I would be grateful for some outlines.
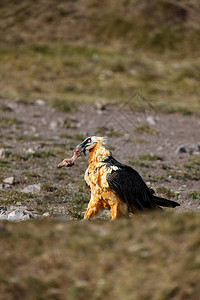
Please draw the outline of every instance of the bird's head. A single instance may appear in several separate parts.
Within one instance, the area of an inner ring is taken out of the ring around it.
[[[89,136],[91,137],[86,138],[83,142],[78,145],[77,145],[75,149],[80,152],[84,153],[84,155],[86,155],[86,151],[88,151],[92,149],[92,148],[96,146],[97,143],[105,144],[105,138],[103,137]]]

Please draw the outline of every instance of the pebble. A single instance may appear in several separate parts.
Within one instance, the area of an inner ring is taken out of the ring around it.
[[[7,208],[6,206],[0,206],[0,220],[15,221],[22,221],[31,219],[35,218],[39,218],[42,216],[36,213],[38,212],[35,212],[29,211],[27,207],[22,205],[20,206],[11,206]]]
[[[50,129],[53,130],[57,129],[57,125],[58,125],[56,121],[52,121],[49,126]]]
[[[12,185],[14,184],[14,177],[12,176],[10,177],[8,177],[3,180],[4,185],[5,184]]]
[[[151,125],[156,125],[156,121],[154,117],[152,116],[148,116],[146,119],[147,122]]]
[[[4,158],[5,156],[5,150],[6,149],[2,148],[0,150],[0,158]]]
[[[186,147],[184,146],[179,146],[176,151],[177,154],[182,153],[187,153]]]
[[[22,192],[27,193],[34,193],[32,194],[37,193],[39,193],[41,189],[41,184],[33,184],[35,185],[30,185],[26,187],[22,190]]]
[[[30,148],[25,152],[29,154],[34,154],[36,152],[31,148]]]
[[[49,217],[50,215],[50,213],[49,212],[45,212],[45,214],[44,212],[42,216],[45,217]]]
[[[37,99],[35,102],[36,104],[40,106],[43,106],[47,103],[45,101],[41,99]]]
[[[4,206],[0,206],[0,220],[6,220],[7,219],[8,211],[7,213],[7,208]]]
[[[15,221],[26,220],[34,218],[33,214],[30,212],[28,211],[16,210],[11,212],[10,212],[7,217],[7,220],[11,221]]]
[[[106,105],[101,101],[97,101],[95,104],[96,108],[99,114],[100,113],[101,113],[106,110]]]

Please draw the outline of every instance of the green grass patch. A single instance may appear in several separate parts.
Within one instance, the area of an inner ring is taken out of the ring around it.
[[[158,155],[154,154],[142,154],[144,155],[140,155],[139,158],[139,159],[143,160],[156,161],[161,161],[164,159]]]
[[[141,167],[150,168],[154,167],[149,163],[144,161],[136,160],[130,160],[129,163],[130,164],[134,166]]]
[[[156,189],[157,193],[161,194],[166,197],[169,198],[177,198],[177,193],[172,191],[171,189],[164,187],[160,187]]]
[[[1,115],[0,120],[0,127],[3,128],[8,128],[14,125],[19,126],[22,122],[16,118],[2,117]]]
[[[74,194],[71,200],[71,204],[70,215],[74,218],[80,220],[78,219],[83,219],[84,213],[84,212],[86,209],[90,198],[89,193],[85,193],[87,192],[80,190]]]
[[[200,190],[195,190],[193,191],[188,194],[189,198],[194,199],[199,199],[200,201]]]
[[[142,125],[141,125],[137,127],[134,129],[135,133],[140,134],[145,134],[156,135],[160,132],[158,130],[152,127],[151,128],[148,124],[144,124]]]
[[[86,139],[86,136],[81,134],[75,134],[73,137],[74,140],[78,141],[82,141]]]
[[[10,107],[4,104],[3,104],[1,105],[0,106],[0,112],[11,112],[12,110]]]
[[[121,132],[116,130],[115,129],[111,127],[112,128],[109,128],[105,126],[101,126],[97,128],[95,132],[96,135],[103,136],[116,137],[120,137],[124,136],[124,133]]]
[[[43,138],[39,136],[27,135],[20,135],[22,136],[17,136],[16,139],[17,140],[23,143],[23,142],[34,141],[41,141],[42,139]]]
[[[171,167],[165,164],[162,164],[161,169],[166,170],[170,170],[171,168]]]
[[[19,201],[24,204],[27,203],[29,203],[34,200],[37,196],[31,193],[26,193],[14,190],[8,191],[10,190],[0,190],[0,204],[3,205],[12,205],[17,203],[15,202],[19,202]]]
[[[52,101],[51,106],[52,104],[52,107],[59,111],[64,112],[69,112],[73,110],[77,109],[77,104],[76,106],[75,102],[70,101],[63,99],[60,99]]]
[[[43,192],[54,192],[58,190],[58,187],[54,185],[46,183],[44,183],[43,185],[42,183],[41,190]]]
[[[200,155],[195,155],[197,156],[192,156],[189,160],[189,162],[193,163],[192,164],[200,166]]]
[[[180,180],[194,180],[198,181],[199,179],[199,174],[194,173],[178,172],[175,171],[168,173],[167,177],[168,176],[175,179]]]

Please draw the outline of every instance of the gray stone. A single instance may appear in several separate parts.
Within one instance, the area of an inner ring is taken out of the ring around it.
[[[176,151],[177,154],[183,153],[187,153],[187,150],[185,146],[179,146]]]
[[[17,221],[26,220],[34,218],[33,214],[30,212],[28,211],[17,210],[10,212],[8,215],[7,219],[10,221]]]
[[[97,101],[95,104],[96,108],[98,112],[101,112],[106,110],[106,105],[101,101]]]
[[[49,217],[50,215],[50,213],[49,212],[45,212],[45,214],[44,212],[42,216],[45,217]]]
[[[30,148],[25,152],[29,154],[34,154],[36,152],[31,148]]]
[[[146,119],[149,124],[152,125],[156,125],[156,121],[154,117],[152,116],[148,116]]]
[[[5,179],[3,181],[4,184],[13,185],[14,183],[14,177],[12,176],[10,177],[8,177]]]
[[[0,220],[7,220],[8,216],[8,213],[6,212],[2,213],[0,213]]]
[[[3,212],[7,211],[7,207],[5,206],[0,206],[0,212],[5,211]]]
[[[8,208],[4,206],[0,206],[0,220],[7,220],[8,214],[7,209]]]
[[[4,158],[5,156],[5,150],[6,149],[2,148],[0,150],[0,158]]]
[[[26,187],[22,190],[22,192],[27,193],[34,193],[32,194],[37,193],[39,193],[41,189],[41,184],[33,184],[35,185],[30,185]]]
[[[41,99],[37,99],[35,102],[36,104],[40,106],[43,106],[47,103],[45,101]]]
[[[58,126],[57,122],[56,121],[52,121],[49,126],[50,130],[56,130]]]

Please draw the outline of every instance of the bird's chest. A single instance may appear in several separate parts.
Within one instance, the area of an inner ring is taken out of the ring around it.
[[[101,163],[101,164],[94,166],[96,165],[90,165],[86,171],[85,174],[85,180],[90,187],[90,188],[94,188],[94,187],[103,189],[108,187],[107,176],[109,172],[109,169],[104,166],[106,165]]]

